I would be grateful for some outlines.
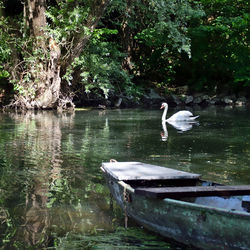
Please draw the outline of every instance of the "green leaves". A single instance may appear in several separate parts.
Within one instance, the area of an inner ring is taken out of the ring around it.
[[[173,1],[152,0],[144,2],[145,8],[141,9],[144,23],[140,23],[140,28],[135,35],[135,38],[140,46],[137,53],[141,53],[136,59],[135,65],[137,65],[137,69],[140,73],[142,75],[154,81],[156,80],[162,83],[160,85],[164,89],[164,81],[166,86],[172,81],[175,75],[174,66],[178,65],[181,54],[184,53],[191,57],[191,41],[188,35],[188,31],[189,23],[196,19],[200,18],[204,13],[197,4],[186,0],[178,1]]]
[[[185,49],[187,53],[187,49],[189,46],[189,41],[186,36],[187,28],[185,27],[187,20],[188,16],[186,15],[187,9],[183,8],[179,9],[178,6],[181,6],[174,1],[163,1],[159,0],[157,1],[149,1],[149,12],[145,14],[147,14],[149,19],[151,19],[151,23],[144,29],[136,35],[136,38],[144,41],[147,46],[168,46],[168,48],[177,49],[181,49],[184,43],[186,45]]]
[[[191,80],[198,83],[203,78],[201,88],[205,86],[208,82],[210,89],[216,88],[221,90],[225,84],[231,84],[231,89],[235,90],[237,85],[242,84],[246,86],[250,85],[249,78],[249,56],[250,52],[249,43],[249,31],[250,26],[249,13],[249,3],[245,1],[221,0],[201,0],[202,3],[206,12],[203,22],[199,27],[193,28],[190,31],[192,42],[192,61],[193,59],[192,75],[197,77]]]
[[[49,26],[47,27],[47,31],[49,35],[55,38],[59,41],[63,40],[68,42],[76,33],[81,34],[81,33],[85,34],[89,32],[85,24],[86,24],[88,16],[89,11],[88,7],[71,4],[66,3],[68,2],[72,3],[75,1],[60,1],[58,6],[50,6],[45,14],[50,22]]]
[[[0,65],[0,80],[4,78],[8,78],[10,75],[8,71],[4,70],[3,66]]]
[[[11,55],[11,51],[10,44],[11,38],[8,33],[9,29],[7,19],[6,20],[3,16],[1,17],[0,18],[0,62],[1,64],[5,62],[9,59]]]
[[[63,80],[62,85],[67,85],[67,91],[77,93],[83,96],[93,94],[107,98],[110,93],[126,93],[137,97],[141,95],[144,87],[148,87],[146,81],[165,92],[171,85],[189,82],[190,86],[197,90],[208,89],[212,90],[225,83],[235,86],[250,86],[249,77],[249,28],[250,18],[248,1],[242,0],[202,0],[198,1],[186,0],[140,0],[134,1],[112,0],[96,28],[95,20],[100,20],[96,16],[100,2],[87,0],[81,1],[64,0],[60,1],[48,1],[46,15],[47,26],[43,37],[45,48],[48,44],[47,38],[52,36],[61,52],[60,63],[62,72],[60,76]],[[11,78],[17,91],[33,98],[36,94],[37,81],[39,72],[46,69],[50,59],[50,48],[43,51],[34,48],[35,42],[22,18],[18,17],[18,27],[14,26],[8,18],[0,16],[0,66],[0,78]],[[10,70],[16,64],[14,77]],[[81,52],[77,53],[78,47]]]

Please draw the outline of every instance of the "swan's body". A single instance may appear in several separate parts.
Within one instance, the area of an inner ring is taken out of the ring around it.
[[[193,114],[189,111],[183,110],[176,113],[169,118],[167,120],[166,117],[168,109],[168,104],[166,103],[162,103],[161,108],[162,110],[164,107],[164,111],[162,115],[162,121],[172,122],[177,121],[192,121],[199,117],[200,116],[193,116]]]

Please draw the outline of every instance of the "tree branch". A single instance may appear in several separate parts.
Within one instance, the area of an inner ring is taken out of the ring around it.
[[[69,64],[72,63],[75,58],[79,57],[89,39],[90,39],[91,35],[92,31],[93,32],[102,16],[106,8],[110,1],[111,0],[97,0],[93,2],[90,14],[89,13],[88,19],[86,25],[86,27],[90,30],[90,34],[81,34],[77,37],[75,41],[75,45],[73,50],[71,54],[71,57],[69,61]]]

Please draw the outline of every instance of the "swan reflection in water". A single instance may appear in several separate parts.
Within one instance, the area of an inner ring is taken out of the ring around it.
[[[167,121],[167,123],[171,125],[176,129],[182,132],[184,132],[192,129],[193,125],[199,125],[199,122],[197,121]]]
[[[174,127],[176,129],[180,132],[185,132],[192,129],[194,125],[199,125],[199,122],[197,121],[162,121],[162,126],[163,132],[161,134],[162,141],[167,141],[168,137],[167,123]]]
[[[160,109],[164,109],[162,116],[162,124],[163,132],[161,133],[162,141],[166,141],[168,137],[168,133],[167,129],[166,122],[171,125],[176,129],[181,132],[184,132],[189,130],[192,129],[192,128],[194,124],[199,125],[199,123],[195,120],[200,116],[193,116],[193,115],[190,111],[184,110],[182,110],[176,113],[169,118],[167,120],[166,117],[168,109],[168,104],[163,102],[160,108]]]
[[[166,122],[162,121],[162,126],[163,132],[161,132],[161,135],[162,141],[167,141],[168,137],[168,132],[166,124]]]

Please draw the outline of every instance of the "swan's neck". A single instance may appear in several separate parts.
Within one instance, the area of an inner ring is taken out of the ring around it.
[[[162,115],[162,121],[166,121],[166,117],[168,109],[168,107],[167,105],[164,109],[164,111]]]

